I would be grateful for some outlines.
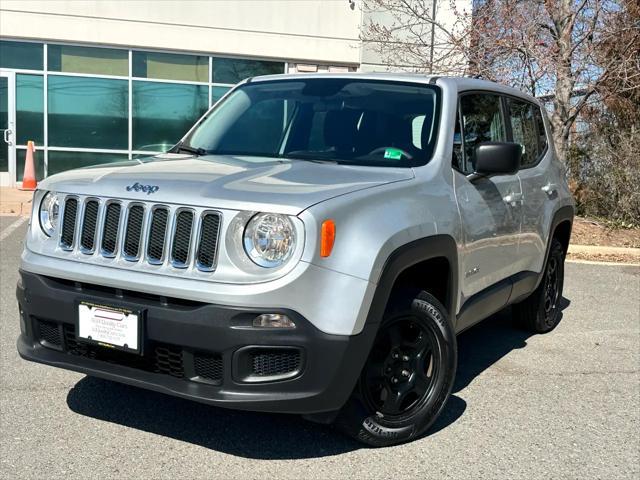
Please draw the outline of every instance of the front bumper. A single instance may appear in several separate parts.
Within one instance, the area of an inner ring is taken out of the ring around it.
[[[86,255],[74,251],[66,258],[45,255],[31,251],[28,246],[22,251],[21,270],[54,278],[63,278],[89,284],[95,284],[156,295],[192,300],[197,302],[219,304],[237,308],[262,309],[266,307],[285,307],[297,312],[317,328],[325,333],[337,335],[350,335],[359,334],[367,320],[376,285],[365,280],[301,261],[286,275],[275,280],[254,284],[231,284],[197,280],[192,278],[170,277],[161,274],[151,265],[144,262],[129,262],[128,269],[116,268],[106,260],[95,264],[87,261]]]
[[[218,406],[248,410],[308,414],[338,410],[346,401],[354,388],[375,336],[375,325],[365,325],[361,333],[352,336],[327,334],[319,330],[298,313],[287,309],[230,307],[153,295],[58,279],[21,271],[21,280],[16,290],[21,314],[21,334],[18,340],[18,351],[24,359],[75,371]],[[143,355],[138,355],[87,345],[77,341],[75,334],[77,303],[82,300],[107,305],[119,305],[143,312]],[[284,313],[296,322],[296,329],[257,329],[249,327],[254,317],[262,313]]]

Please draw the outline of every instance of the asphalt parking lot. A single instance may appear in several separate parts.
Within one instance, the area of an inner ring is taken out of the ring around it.
[[[234,412],[194,403],[20,360],[15,348],[19,327],[14,292],[25,223],[0,241],[0,477],[5,478],[361,478],[638,478],[640,474],[640,280],[640,267],[567,264],[563,320],[555,331],[545,336],[531,336],[513,326],[507,311],[459,336],[460,365],[454,392],[446,410],[428,436],[406,445],[384,449],[367,449],[328,428],[291,416]],[[0,234],[15,221],[17,217],[0,217]]]

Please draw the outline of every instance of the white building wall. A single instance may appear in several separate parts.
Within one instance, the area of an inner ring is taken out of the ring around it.
[[[431,25],[424,21],[416,23],[415,18],[411,17],[405,18],[401,15],[402,9],[394,6],[394,1],[387,4],[392,6],[391,10],[375,7],[375,4],[370,4],[373,8],[362,7],[362,37],[371,40],[370,30],[372,25],[383,26],[393,30],[393,43],[381,43],[369,40],[364,42],[361,49],[361,71],[424,71],[430,60]],[[462,74],[466,67],[466,58],[458,54],[452,54],[447,35],[443,33],[443,29],[454,35],[459,35],[469,21],[465,14],[470,14],[473,0],[411,0],[415,5],[418,12],[424,11],[431,18],[435,2],[435,21],[438,25],[434,30],[434,60],[444,56],[449,60],[440,62],[439,69],[433,69],[435,74]],[[415,52],[411,55],[396,55],[396,49]],[[419,35],[421,42],[416,42]]]
[[[0,5],[0,34],[5,37],[169,50],[214,53],[227,55],[282,59],[308,63],[357,66],[360,62],[359,33],[362,12],[357,8],[352,9],[347,0],[334,1],[320,0],[289,1],[283,0],[154,1],[145,0],[131,1],[69,1],[1,0]]]

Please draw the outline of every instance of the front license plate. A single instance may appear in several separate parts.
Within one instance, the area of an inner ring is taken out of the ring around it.
[[[106,347],[140,353],[140,312],[133,311],[125,308],[95,304],[90,302],[80,302],[78,306],[78,323],[77,336],[79,340],[97,344]]]

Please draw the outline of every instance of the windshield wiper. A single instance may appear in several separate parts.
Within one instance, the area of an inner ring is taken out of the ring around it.
[[[204,148],[200,147],[193,147],[189,145],[183,144],[178,144],[175,148],[174,153],[178,153],[182,151],[194,154],[198,156],[202,156],[207,154],[207,152]]]

